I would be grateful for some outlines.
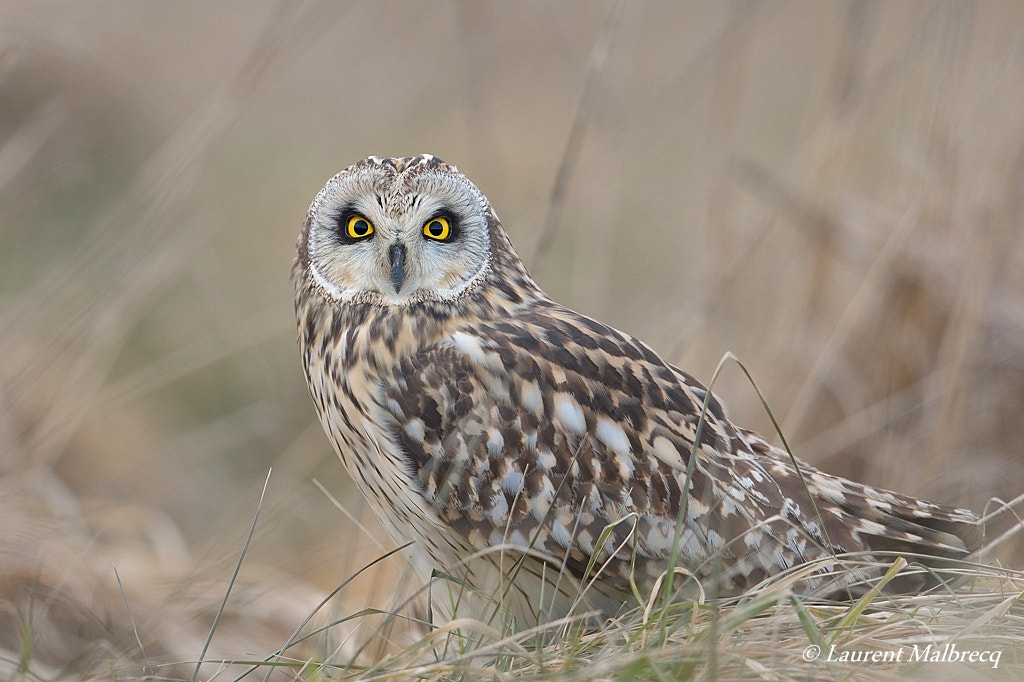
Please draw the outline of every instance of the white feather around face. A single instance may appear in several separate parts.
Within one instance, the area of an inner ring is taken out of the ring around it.
[[[483,279],[490,265],[491,244],[487,221],[491,208],[477,188],[459,173],[416,166],[399,173],[387,166],[355,166],[333,177],[315,198],[310,210],[310,225],[306,236],[310,276],[329,297],[339,303],[362,302],[395,306],[407,305],[426,300],[454,301]],[[453,236],[444,242],[423,235],[424,224],[440,215],[451,221]],[[345,233],[347,219],[354,215],[363,216],[373,227],[372,235],[361,239],[350,239]],[[397,291],[392,276],[392,250],[397,244],[404,252],[404,279]]]

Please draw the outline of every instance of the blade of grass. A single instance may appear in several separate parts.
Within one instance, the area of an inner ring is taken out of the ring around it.
[[[117,585],[125,606],[131,628],[143,658],[144,664],[144,668],[147,677],[152,677],[156,674],[150,662],[142,641],[121,579],[116,567],[114,567],[114,572]]]
[[[885,586],[892,580],[909,564],[903,557],[898,557],[882,577],[854,604],[850,608],[837,625],[836,631],[830,639],[830,643],[834,643],[844,630],[852,629],[861,615],[881,593]]]
[[[223,614],[232,589],[236,581],[246,554],[253,537],[272,472],[272,468],[268,472],[250,528],[224,595],[221,602],[189,682],[196,681],[217,627]]]

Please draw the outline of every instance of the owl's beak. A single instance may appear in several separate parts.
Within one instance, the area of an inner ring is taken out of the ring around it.
[[[402,244],[397,242],[389,248],[389,256],[391,267],[390,278],[396,293],[399,293],[405,279],[405,269],[406,247]]]

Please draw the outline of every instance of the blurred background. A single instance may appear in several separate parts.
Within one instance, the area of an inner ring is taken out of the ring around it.
[[[393,546],[355,492],[315,418],[298,362],[289,270],[306,208],[327,177],[368,154],[400,156],[429,152],[459,166],[490,199],[529,268],[551,297],[641,338],[705,383],[727,350],[748,368],[798,456],[833,473],[974,510],[1024,489],[1024,3],[613,2],[50,2],[0,1],[0,651],[39,674],[65,669],[101,677],[166,660],[197,661],[273,468],[257,525],[209,655],[262,657],[272,652],[330,590]],[[391,605],[405,564],[394,557],[342,590],[328,608],[336,616]],[[713,385],[737,422],[771,436],[771,422],[744,374],[732,363]]]

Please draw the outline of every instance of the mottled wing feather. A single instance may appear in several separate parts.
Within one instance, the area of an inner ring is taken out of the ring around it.
[[[666,363],[640,341],[544,299],[524,308],[514,320],[474,323],[434,347],[403,359],[395,381],[385,387],[386,411],[394,417],[394,434],[425,497],[440,517],[478,549],[506,542],[534,547],[564,562],[579,578],[594,554],[602,562],[611,559],[602,579],[624,593],[631,564],[640,583],[648,583],[664,570],[674,542],[689,460],[706,389],[691,377]],[[732,427],[716,398],[710,397],[692,474],[684,524],[679,530],[679,563],[703,579],[715,572],[719,592],[736,592],[790,566],[837,552],[911,547],[945,556],[961,556],[968,547],[955,533],[959,524],[973,521],[969,512],[945,509],[891,493],[866,488],[807,467],[804,474],[818,508],[816,513],[788,456],[751,433]],[[598,538],[608,526],[613,530],[600,548]]]
[[[628,515],[635,515],[635,536],[631,523],[618,523],[597,557],[604,562],[614,547],[635,545],[641,567],[649,559],[660,573],[672,546],[686,468],[705,392],[696,381],[669,366],[643,344],[604,325],[549,303],[538,303],[512,321],[478,323],[445,344],[404,359],[396,383],[386,388],[389,411],[396,417],[395,434],[428,499],[442,518],[480,547],[505,541],[531,545],[558,558],[568,550],[569,566],[586,567],[604,529]],[[747,546],[729,547],[727,541],[743,536],[785,507],[785,495],[755,459],[744,455],[738,432],[726,421],[721,407],[712,396],[702,434],[703,449],[691,481],[688,521],[682,551],[692,566],[707,560],[716,550],[726,559],[746,553]],[[610,568],[611,575],[624,579],[629,567],[628,549]],[[762,543],[763,525],[753,539]]]

